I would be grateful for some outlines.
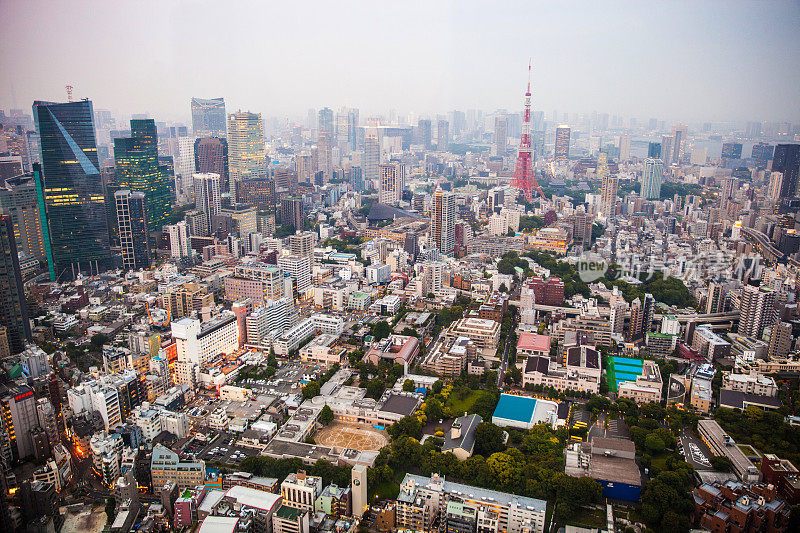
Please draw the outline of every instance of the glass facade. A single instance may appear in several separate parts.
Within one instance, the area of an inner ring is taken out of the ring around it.
[[[151,263],[151,254],[149,246],[146,199],[143,193],[123,189],[115,192],[114,197],[116,209],[117,225],[122,252],[123,268],[129,270],[148,269]]]
[[[38,195],[46,211],[43,215],[43,230],[50,240],[46,248],[51,280],[73,278],[80,272],[96,273],[110,267],[112,263],[105,209],[105,201],[98,161],[95,131],[93,121],[93,107],[90,100],[66,103],[34,102],[33,111],[41,148],[42,175],[36,174]]]
[[[193,133],[196,138],[213,137],[226,138],[226,120],[225,103],[223,98],[206,99],[192,98],[191,104]]]
[[[148,226],[149,232],[156,232],[169,223],[172,195],[170,190],[171,174],[168,166],[159,164],[156,127],[153,119],[133,119],[131,123],[131,138],[118,138],[114,140],[114,153],[117,185],[121,188],[128,189],[134,192],[143,192],[146,198]]]
[[[31,339],[31,331],[18,256],[12,217],[8,215],[0,215],[0,325],[5,326],[9,347],[12,354],[19,353],[25,349],[25,341]]]

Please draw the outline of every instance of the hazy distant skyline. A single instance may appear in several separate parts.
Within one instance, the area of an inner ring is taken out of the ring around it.
[[[575,113],[606,112],[645,120],[652,117],[670,121],[800,121],[800,2],[685,2],[312,2],[164,1],[117,2],[0,0],[0,108],[30,110],[33,99],[66,101],[65,84],[73,84],[75,98],[89,97],[97,107],[123,114],[147,113],[159,120],[190,121],[189,98],[225,97],[228,113],[240,109],[276,116],[304,117],[309,108],[359,107],[362,119],[394,109],[400,114],[433,115],[455,109],[521,110],[528,57],[533,57],[533,107],[550,119],[553,111]]]

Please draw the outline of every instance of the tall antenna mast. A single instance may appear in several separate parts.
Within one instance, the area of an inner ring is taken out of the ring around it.
[[[73,102],[73,86],[69,84],[65,86],[67,94],[68,102]]]

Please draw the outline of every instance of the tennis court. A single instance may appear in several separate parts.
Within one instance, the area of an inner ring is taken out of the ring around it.
[[[642,373],[643,365],[643,360],[615,356],[608,358],[607,365],[607,380],[611,391],[616,392],[618,388],[619,383],[626,381],[636,381],[636,378]]]

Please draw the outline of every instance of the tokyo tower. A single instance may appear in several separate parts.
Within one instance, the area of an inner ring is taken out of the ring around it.
[[[534,174],[532,164],[530,119],[531,115],[531,97],[530,80],[531,66],[529,61],[529,73],[527,89],[525,96],[525,105],[521,133],[521,138],[514,176],[511,183],[512,187],[519,189],[524,195],[527,201],[531,202],[533,197],[532,194],[535,189],[542,198],[547,199]]]

